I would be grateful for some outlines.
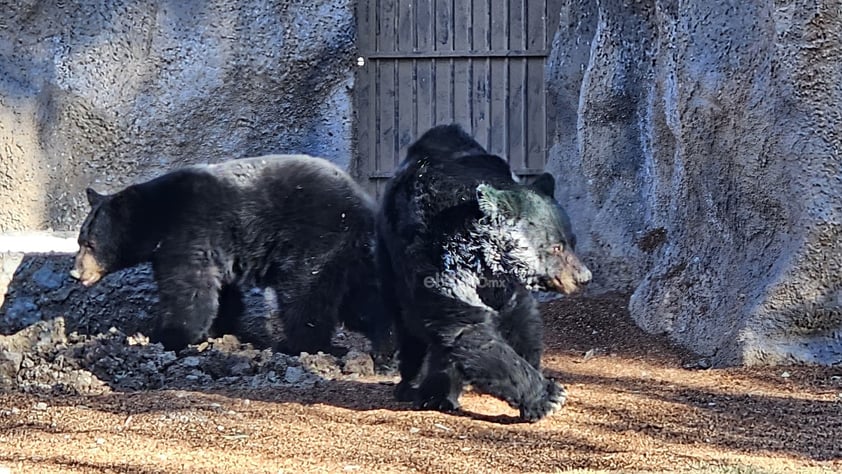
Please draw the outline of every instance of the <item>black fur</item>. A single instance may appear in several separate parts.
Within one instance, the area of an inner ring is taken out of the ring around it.
[[[103,275],[150,260],[159,289],[162,312],[152,339],[175,351],[210,336],[236,332],[245,307],[237,285],[244,282],[274,289],[279,300],[286,339],[278,342],[276,349],[293,354],[334,350],[330,343],[337,323],[343,320],[350,329],[363,331],[378,348],[388,343],[388,328],[371,322],[383,320],[382,307],[374,263],[374,232],[375,204],[349,176],[325,160],[310,157],[274,155],[184,168],[106,196],[87,191],[92,210],[80,230],[76,274],[83,274],[82,254],[86,252],[98,265]]]
[[[542,175],[531,187],[516,182],[506,161],[488,153],[456,124],[432,128],[409,148],[407,157],[386,187],[377,223],[378,243],[377,247],[378,267],[382,275],[385,315],[396,315],[401,381],[394,392],[399,400],[414,401],[417,407],[448,411],[459,408],[458,400],[465,384],[502,399],[519,409],[522,418],[533,422],[560,408],[566,397],[563,387],[541,375],[540,362],[542,351],[542,320],[529,288],[571,291],[590,280],[590,273],[572,253],[574,239],[567,216],[553,197],[555,182],[550,174]]]

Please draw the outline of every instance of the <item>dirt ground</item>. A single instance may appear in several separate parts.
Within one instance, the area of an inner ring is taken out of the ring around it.
[[[561,299],[544,304],[547,332],[546,371],[566,385],[570,399],[563,410],[533,425],[516,422],[516,411],[495,399],[470,393],[463,396],[463,412],[455,414],[415,411],[391,398],[395,376],[328,376],[308,385],[252,389],[242,384],[226,388],[188,389],[114,390],[98,395],[49,395],[19,392],[0,394],[0,473],[124,472],[129,473],[166,473],[427,472],[431,473],[665,471],[747,473],[786,472],[842,472],[842,368],[705,369],[704,361],[669,346],[662,337],[643,334],[629,320],[624,296]]]

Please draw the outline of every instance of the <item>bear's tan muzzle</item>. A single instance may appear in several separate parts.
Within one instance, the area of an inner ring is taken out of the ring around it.
[[[549,279],[550,286],[557,291],[562,293],[569,294],[575,293],[579,291],[592,280],[592,273],[579,259],[573,252],[565,251],[558,257],[564,260],[561,273]]]
[[[80,281],[83,286],[89,287],[98,282],[105,274],[103,267],[97,261],[93,255],[88,250],[83,248],[76,255],[74,262],[74,267],[70,272],[70,276],[75,279]]]

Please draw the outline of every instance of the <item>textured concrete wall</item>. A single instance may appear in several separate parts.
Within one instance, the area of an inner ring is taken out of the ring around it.
[[[57,229],[76,230],[87,210],[83,189],[92,183],[99,191],[113,191],[135,181],[145,180],[175,166],[198,162],[216,162],[236,157],[279,152],[298,152],[325,156],[347,167],[350,159],[353,72],[355,27],[352,0],[286,0],[146,1],[92,0],[61,2],[28,0],[0,4],[0,231]]]
[[[633,317],[645,330],[668,333],[673,339],[722,365],[776,363],[792,361],[827,364],[842,362],[842,117],[842,15],[838,2],[801,0],[734,2],[720,0],[628,1],[566,0],[547,72],[554,110],[558,117],[550,166],[567,179],[560,192],[569,207],[598,288],[634,291],[630,306]]]

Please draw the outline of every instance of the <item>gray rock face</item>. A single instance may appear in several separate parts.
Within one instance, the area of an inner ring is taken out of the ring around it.
[[[87,210],[83,189],[89,185],[109,193],[132,183],[148,179],[177,166],[271,153],[305,153],[329,158],[346,167],[350,163],[351,131],[351,89],[353,85],[354,2],[343,0],[150,1],[88,0],[80,2],[48,2],[30,1],[4,2],[0,12],[0,203],[0,232],[15,230],[76,230]]]
[[[776,1],[732,2],[717,0],[606,2],[566,0],[547,72],[557,121],[550,167],[561,175],[561,199],[567,204],[598,289],[633,290],[630,306],[633,317],[647,331],[668,333],[673,340],[709,358],[716,365],[798,362],[829,364],[842,362],[842,117],[838,111],[842,98],[842,20],[835,2]]]

